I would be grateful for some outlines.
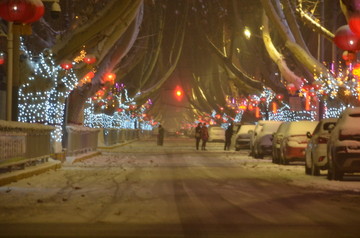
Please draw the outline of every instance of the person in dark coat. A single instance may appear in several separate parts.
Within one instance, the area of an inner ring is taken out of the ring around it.
[[[224,150],[230,150],[231,140],[233,133],[233,124],[231,123],[228,127],[225,132],[225,141]]]
[[[163,145],[164,135],[164,129],[160,124],[158,128],[157,143],[159,145]]]
[[[209,137],[208,128],[206,127],[206,123],[204,123],[201,130],[202,147],[202,150],[206,150],[206,142],[208,141]]]
[[[196,150],[200,149],[199,148],[199,144],[200,144],[201,137],[202,123],[198,123],[197,127],[195,128],[195,132],[196,146]]]

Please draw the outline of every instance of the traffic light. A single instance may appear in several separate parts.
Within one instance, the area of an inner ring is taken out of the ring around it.
[[[175,91],[175,96],[176,100],[180,102],[181,101],[182,101],[184,95],[182,94],[184,94],[182,88],[180,86],[176,86]]]

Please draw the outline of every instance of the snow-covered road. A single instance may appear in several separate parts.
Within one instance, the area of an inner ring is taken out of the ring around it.
[[[269,157],[259,161],[248,156],[248,151],[223,151],[223,143],[208,143],[208,151],[196,151],[192,139],[166,139],[164,146],[156,146],[155,140],[144,140],[106,151],[101,155],[73,165],[68,165],[59,170],[32,177],[0,188],[0,237],[360,237],[360,178],[355,176],[347,177],[345,181],[327,181],[325,175],[318,177],[305,176],[302,164],[285,166],[272,164]]]

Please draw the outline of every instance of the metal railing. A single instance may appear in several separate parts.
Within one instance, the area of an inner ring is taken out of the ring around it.
[[[9,132],[5,131],[0,131],[0,161],[2,161],[13,158],[18,157],[25,157],[26,147],[26,134],[24,133]]]
[[[68,126],[66,127],[68,139],[67,140],[66,153],[71,156],[73,155],[91,152],[92,151],[96,151],[96,150],[98,146],[98,134],[100,130],[100,129],[91,128],[80,126]]]
[[[2,164],[2,166],[6,166],[6,164],[11,163],[21,164],[21,160],[25,163],[30,160],[40,160],[42,161],[50,156],[52,148],[51,133],[55,128],[51,126],[42,125],[42,124],[27,123],[8,121],[0,121],[0,161]]]

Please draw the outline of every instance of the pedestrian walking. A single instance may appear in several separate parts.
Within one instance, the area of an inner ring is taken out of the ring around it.
[[[202,150],[206,150],[206,142],[208,141],[209,137],[208,128],[207,130],[206,123],[204,123],[201,129],[201,133],[202,145]]]
[[[165,132],[163,127],[160,125],[159,124],[158,131],[157,140],[157,144],[162,146],[163,144],[164,136],[164,132]]]
[[[200,122],[195,129],[195,133],[196,145],[196,150],[199,150],[199,148],[201,137],[202,123]]]
[[[225,132],[225,141],[224,150],[230,150],[231,141],[233,133],[233,124],[231,123],[228,127]]]

